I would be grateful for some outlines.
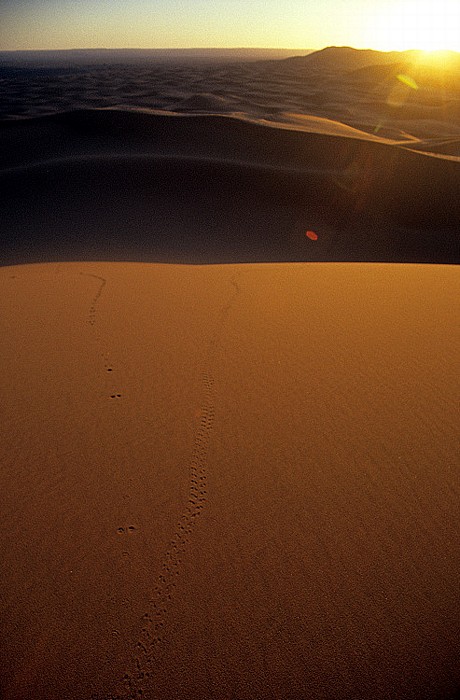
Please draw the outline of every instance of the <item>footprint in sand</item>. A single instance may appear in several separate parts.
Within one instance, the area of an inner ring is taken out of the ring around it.
[[[134,526],[129,526],[125,527],[118,527],[117,530],[117,534],[122,535],[132,534],[137,528]]]

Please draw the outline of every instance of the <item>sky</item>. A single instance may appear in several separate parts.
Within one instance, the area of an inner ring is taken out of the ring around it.
[[[0,0],[0,50],[92,48],[184,48],[223,47],[310,49],[320,49],[331,45],[378,49],[383,51],[413,49],[435,50],[442,49],[460,51],[460,0]]]

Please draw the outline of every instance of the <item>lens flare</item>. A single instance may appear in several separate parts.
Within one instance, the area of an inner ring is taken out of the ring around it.
[[[398,74],[396,77],[401,83],[412,89],[416,90],[420,89],[419,88],[415,80],[409,76],[404,74]]]

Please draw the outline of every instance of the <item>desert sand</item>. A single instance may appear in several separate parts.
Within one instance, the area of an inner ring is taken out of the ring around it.
[[[8,700],[454,700],[460,691],[460,495],[458,422],[460,154],[458,71],[446,72],[444,82],[411,56],[332,49],[309,56],[241,64],[48,68],[7,68],[1,73],[5,102],[0,123],[0,268],[1,468],[0,695]]]
[[[150,264],[74,263],[5,267],[0,270],[2,309],[2,561],[2,685],[4,698],[135,698],[231,698],[451,698],[459,687],[459,572],[458,377],[458,271],[454,266],[316,264],[183,266]]]

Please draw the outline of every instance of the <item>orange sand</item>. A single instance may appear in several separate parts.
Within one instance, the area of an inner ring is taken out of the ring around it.
[[[452,699],[460,686],[458,413],[458,271],[452,266],[337,264],[191,266],[81,262],[0,268],[2,401],[1,441],[1,689],[4,700],[107,700],[115,698],[204,699]]]

